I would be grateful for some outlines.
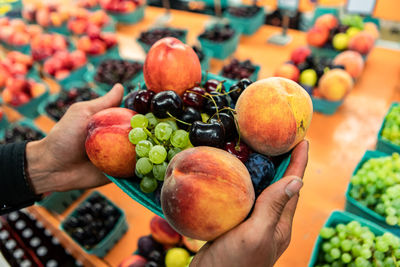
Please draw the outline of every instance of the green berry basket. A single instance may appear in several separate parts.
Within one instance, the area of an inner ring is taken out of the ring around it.
[[[383,235],[387,231],[374,223],[363,218],[347,212],[337,211],[333,211],[332,213],[324,225],[324,227],[334,227],[341,223],[346,224],[352,221],[357,221],[363,226],[368,227],[375,235],[379,236]],[[323,239],[319,236],[318,236],[312,252],[308,267],[313,267],[317,264],[319,255],[322,248]]]
[[[255,70],[248,79],[252,81],[257,81],[258,79],[258,75],[261,67],[259,65],[255,65]],[[222,69],[219,74],[221,76],[227,79],[229,79],[233,81],[234,82],[240,81],[238,80],[233,80],[229,78],[226,78],[223,74]]]
[[[318,98],[311,96],[313,107],[314,111],[322,113],[328,115],[333,115],[342,104],[344,101],[345,100],[335,101],[330,101],[320,98]]]
[[[254,16],[249,18],[243,17],[238,17],[228,12],[228,10],[224,12],[224,17],[228,19],[233,27],[233,28],[238,29],[240,29],[241,33],[245,35],[251,35],[255,33],[265,22],[266,15],[263,8],[260,8],[260,9]]]
[[[45,30],[51,33],[57,33],[62,35],[66,35],[66,36],[70,35],[70,33],[67,26],[67,22],[64,22],[61,26],[57,27],[52,27],[52,26],[44,28],[47,29]]]
[[[1,41],[0,44],[6,49],[12,51],[18,51],[24,54],[29,55],[30,55],[31,51],[31,49],[30,44],[18,46],[16,45],[12,45],[4,41]]]
[[[201,2],[204,2],[207,6],[212,7],[214,7],[215,1],[216,0],[204,0]],[[222,8],[224,8],[228,7],[229,3],[229,0],[221,0],[220,3]]]
[[[117,208],[120,213],[120,216],[113,229],[105,236],[103,240],[91,249],[87,249],[83,247],[82,248],[86,253],[95,255],[101,258],[103,258],[122,237],[126,232],[128,230],[128,226],[126,221],[126,217],[124,211],[120,209],[120,208],[108,199],[103,195],[96,191],[94,191],[77,207],[79,207],[91,197],[99,195],[106,199],[108,203]],[[79,217],[76,210],[72,211],[65,220],[61,222],[60,226],[61,230],[65,231],[64,224],[66,220],[70,217]],[[76,241],[71,237],[72,240]]]
[[[350,196],[350,192],[353,184],[349,183],[346,193],[346,201],[345,210],[352,213],[364,218],[370,221],[391,232],[396,235],[400,236],[400,226],[391,226],[387,224],[384,217],[374,211],[363,205],[352,197]],[[360,162],[358,164],[352,175],[353,177],[366,161],[372,158],[386,157],[391,155],[378,151],[366,151]]]
[[[146,5],[144,4],[135,9],[134,11],[126,13],[118,13],[107,11],[107,12],[113,19],[119,23],[124,24],[134,24],[140,21],[144,18],[144,13]]]
[[[48,104],[57,100],[60,94],[58,93],[56,94],[51,94],[45,101],[41,102],[39,106],[38,107],[38,112],[41,116],[45,116],[49,118],[51,120],[55,122],[57,122],[57,120],[52,117],[47,113],[46,108]],[[89,84],[81,81],[74,81],[76,82],[72,82],[66,85],[66,87],[63,87],[62,90],[69,91],[73,88],[86,86],[91,84]],[[102,92],[93,90],[93,89],[91,86],[92,91],[96,93],[100,96],[104,95],[104,93]]]
[[[8,122],[7,123],[6,127],[3,129],[0,128],[0,140],[3,140],[5,135],[5,130],[6,132],[7,128],[11,127],[15,125],[19,125],[27,127],[36,131],[40,133],[44,136],[46,136],[46,133],[39,129],[31,119],[27,118],[24,118],[12,123]]]
[[[222,42],[217,42],[211,41],[207,39],[201,38],[199,35],[198,39],[200,43],[203,50],[207,50],[213,58],[221,59],[221,60],[225,59],[234,53],[237,49],[240,37],[240,33],[241,32],[237,31],[236,32],[232,37],[232,38],[226,41]]]
[[[136,40],[146,53],[150,50],[151,47],[152,46],[141,41],[139,37]],[[187,37],[187,32],[189,32],[185,29],[181,29],[169,27],[166,28],[171,29],[182,30],[184,32],[183,36],[182,36],[176,39],[178,39],[184,43],[186,43]],[[153,30],[161,28],[159,27],[155,27],[150,30]]]
[[[50,194],[40,201],[36,202],[36,204],[45,208],[49,211],[59,214],[63,213],[67,208],[81,196],[84,192],[84,190],[71,190],[73,191],[61,192],[56,192],[50,193]]]
[[[106,59],[117,59],[121,58],[119,54],[119,51],[118,44],[115,45],[107,50],[106,52],[100,55],[88,55],[88,58],[89,62],[96,66],[97,65],[101,62]]]
[[[112,85],[96,81],[94,77],[95,77],[96,73],[96,69],[92,68],[85,73],[84,78],[88,83],[92,83],[96,86],[96,91],[98,91],[104,94],[110,90],[114,84],[112,84]],[[137,73],[132,79],[121,84],[125,87],[125,90],[128,85],[135,85],[143,81],[143,71]],[[124,59],[125,61],[136,62],[143,64],[145,64],[143,62],[132,60],[128,60]]]
[[[392,103],[386,115],[385,116],[384,120],[378,133],[377,140],[376,149],[380,151],[384,152],[388,154],[392,154],[394,152],[400,152],[400,146],[395,144],[390,141],[386,139],[382,136],[382,132],[384,128],[386,122],[386,118],[393,108],[399,106],[399,103],[395,102],[396,103]]]

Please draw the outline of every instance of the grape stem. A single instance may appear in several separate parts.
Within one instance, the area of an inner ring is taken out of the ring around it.
[[[171,116],[170,117],[183,124],[190,126],[193,124],[189,123],[188,123],[179,119],[178,119],[171,114],[167,111],[167,113],[166,111],[167,115]]]
[[[143,128],[144,132],[158,145],[160,145],[159,141],[155,138],[151,132],[146,128]]]

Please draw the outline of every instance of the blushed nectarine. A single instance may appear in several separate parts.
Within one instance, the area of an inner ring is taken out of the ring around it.
[[[289,63],[284,63],[286,64],[281,65],[276,71],[274,76],[279,77],[281,77],[293,80],[293,81],[298,82],[299,77],[300,73],[299,69],[294,65]]]
[[[129,133],[131,129],[130,118],[137,113],[127,108],[110,108],[101,111],[92,116],[88,124],[87,130],[88,132],[85,144],[86,151],[89,158],[94,165],[106,174],[116,177],[130,177],[134,176],[136,157],[135,147],[129,140]]]
[[[354,78],[358,78],[361,74],[363,70],[364,66],[364,61],[362,57],[359,52],[353,51],[344,51],[336,56],[333,61],[333,64],[338,65],[342,65],[344,66],[346,71]]]
[[[181,235],[176,232],[168,223],[166,220],[158,216],[154,216],[156,217],[153,217],[150,223],[150,228],[152,236],[156,241],[164,245],[174,245],[178,244],[181,240]]]
[[[254,150],[262,154],[270,156],[275,156],[280,155],[289,151],[305,137],[308,128],[311,122],[313,110],[312,102],[308,93],[298,84],[288,79],[277,77],[273,77],[257,81],[250,85],[240,96],[236,105],[237,119],[241,135],[244,141]]]
[[[167,37],[156,42],[149,51],[146,57],[143,69],[144,78],[147,88],[157,93],[162,91],[171,90],[175,91],[181,97],[185,90],[193,87],[201,82],[201,66],[197,55],[191,47],[172,37]]]
[[[254,189],[248,172],[245,166],[238,158],[223,150],[211,147],[201,146],[184,150],[176,155],[171,161],[168,166],[161,194],[161,206],[166,219],[173,228],[183,235],[195,239],[208,241],[216,238],[234,227],[244,220],[252,208],[255,197]]]
[[[334,69],[325,73],[321,78],[319,82],[319,91],[322,97],[328,100],[333,101],[338,101],[344,98],[349,91],[353,88],[353,82],[352,78],[349,73],[344,70],[340,69]]]

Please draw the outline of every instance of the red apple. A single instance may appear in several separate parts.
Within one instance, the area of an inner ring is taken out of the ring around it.
[[[276,71],[274,76],[279,77],[281,77],[293,80],[293,81],[298,82],[299,77],[300,73],[299,69],[294,65],[289,63],[284,63],[286,64],[281,65]]]
[[[327,41],[329,37],[329,30],[328,30],[325,28],[312,27],[307,33],[307,41],[309,45],[318,47],[322,47]]]
[[[191,47],[172,37],[167,37],[156,42],[151,48],[148,53],[145,61],[143,70],[145,82],[148,89],[157,92],[168,90],[172,90],[182,96],[185,90],[192,88],[201,82],[201,66],[197,55]]]
[[[291,60],[297,65],[305,61],[308,55],[309,56],[311,53],[311,49],[306,46],[301,46],[292,51],[291,56]]]

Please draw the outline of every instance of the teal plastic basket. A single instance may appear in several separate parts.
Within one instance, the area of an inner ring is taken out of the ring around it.
[[[19,125],[27,127],[36,131],[40,133],[44,136],[46,136],[46,133],[45,133],[37,127],[33,121],[27,118],[24,118],[12,123],[11,123],[7,121],[7,123],[6,128],[2,129],[1,127],[0,130],[0,140],[3,140],[4,138],[5,133],[7,129],[8,128],[13,126],[14,125]]]
[[[4,16],[6,16],[10,18],[20,18],[21,16],[22,4],[22,0],[15,0],[11,1],[7,1],[4,3],[0,1],[0,6],[9,6],[10,8],[10,10],[5,13],[0,13],[0,18]]]
[[[342,104],[344,100],[336,101],[330,101],[320,98],[316,98],[312,96],[311,97],[314,111],[322,113],[328,115],[333,115]]]
[[[109,49],[104,53],[100,55],[88,55],[88,58],[89,62],[96,66],[97,65],[101,62],[106,59],[120,59],[119,50],[118,44],[115,45]]]
[[[379,226],[370,221],[364,219],[353,214],[346,212],[338,211],[334,211],[330,216],[324,225],[324,227],[334,227],[341,223],[346,224],[352,221],[357,221],[363,226],[368,227],[375,235],[379,236],[383,235],[387,231]],[[308,267],[314,267],[317,263],[320,252],[322,248],[323,239],[319,236],[318,236],[312,252]]]
[[[229,19],[230,22],[234,29],[240,29],[240,32],[245,35],[251,35],[255,33],[265,22],[265,19],[266,15],[263,8],[259,8],[261,9],[252,17],[247,18],[243,17],[239,17],[235,16],[228,12],[228,10],[224,12],[224,17],[228,19]]]
[[[326,48],[322,48],[311,46],[310,46],[312,53],[315,57],[320,58],[334,59],[337,55],[341,53],[343,51],[339,51],[334,49]]]
[[[0,121],[0,131],[4,130],[8,127],[9,123],[7,118],[5,114],[3,112],[3,116],[1,120]]]
[[[378,133],[377,140],[376,149],[380,151],[384,152],[388,154],[392,154],[394,152],[399,152],[400,154],[400,146],[395,144],[388,140],[382,137],[382,132],[384,128],[386,122],[386,118],[387,116],[393,108],[398,106],[400,104],[396,102],[394,103],[392,103],[388,111],[385,116],[384,120]]]
[[[204,2],[207,6],[212,7],[214,6],[215,2],[214,0],[201,0],[201,2]],[[220,3],[222,8],[226,8],[229,4],[229,0],[221,0]],[[194,1],[198,1],[200,0],[196,0]]]
[[[260,66],[256,65],[255,66],[255,71],[253,72],[249,78],[250,80],[254,82],[258,80],[258,75],[260,70]],[[226,78],[222,73],[222,69],[219,74],[221,76],[227,79],[228,79],[230,78]],[[235,80],[229,79],[235,82],[239,81],[237,80]]]
[[[84,192],[84,190],[71,190],[73,191],[63,192],[54,192],[47,196],[45,198],[38,202],[36,202],[36,204],[43,207],[52,212],[59,214],[63,213],[67,208],[81,196]]]
[[[323,15],[327,14],[331,14],[335,16],[337,18],[339,18],[339,8],[331,7],[317,6],[314,12],[314,15],[312,21],[312,25],[314,25],[317,18]]]
[[[67,24],[65,21],[60,27],[48,27],[44,28],[47,29],[45,30],[52,33],[56,33],[68,36],[70,34],[68,29]]]
[[[59,80],[58,80],[51,76],[48,77],[55,79],[58,83],[60,86],[64,88],[65,87],[72,82],[77,81],[82,81],[85,74],[88,70],[88,68],[87,64],[71,72],[69,76],[63,79]]]
[[[387,224],[384,217],[374,211],[363,205],[352,197],[350,196],[350,192],[352,188],[352,184],[350,182],[346,192],[346,201],[345,210],[352,213],[371,221],[376,224],[389,231],[396,235],[400,236],[400,226],[391,226]],[[366,161],[372,158],[386,157],[391,155],[378,151],[366,151],[366,152],[354,171],[353,177]]]
[[[142,5],[138,7],[132,12],[126,13],[116,13],[107,11],[107,12],[113,19],[119,23],[126,24],[134,24],[140,21],[144,18],[145,5]]]
[[[45,101],[48,97],[50,93],[49,94],[49,89],[47,85],[45,85],[46,89],[44,93],[39,96],[32,99],[30,101],[23,105],[17,107],[11,106],[11,107],[15,109],[21,114],[28,118],[35,119],[39,114],[37,110],[41,102]]]
[[[188,31],[184,29],[173,28],[171,27],[166,27],[170,29],[175,29],[184,31],[184,32],[183,36],[178,38],[178,39],[184,43],[186,43],[187,39],[187,33]],[[138,38],[136,40],[146,53],[150,50],[151,46],[143,42]],[[150,30],[153,30],[158,28],[160,27],[156,27],[152,29]]]
[[[218,42],[210,41],[210,40],[198,37],[198,39],[200,43],[203,50],[207,50],[213,58],[221,59],[221,60],[225,59],[234,53],[237,49],[240,37],[240,32],[236,31],[232,38],[226,41],[222,42]]]
[[[202,50],[202,52],[204,56],[202,60],[200,62],[202,71],[207,71],[209,69],[210,65],[210,52],[208,51]]]
[[[96,91],[101,91],[103,95],[104,94],[110,90],[114,84],[112,84],[112,85],[96,81],[94,77],[96,73],[96,69],[92,69],[88,71],[87,71],[84,77],[87,82],[89,83],[93,83],[96,87]],[[126,90],[128,85],[135,85],[143,81],[144,77],[143,76],[143,71],[137,73],[131,80],[127,81],[122,84],[125,88]],[[142,64],[145,64],[142,62],[137,61],[133,60],[128,60],[126,61],[134,62],[138,62]]]
[[[107,202],[119,210],[120,216],[117,222],[112,230],[106,235],[102,241],[92,248],[88,250],[83,247],[82,248],[86,253],[95,255],[101,258],[103,258],[122,237],[126,233],[128,226],[126,221],[126,217],[123,211],[117,206],[103,195],[96,191],[93,191],[78,207],[82,205],[82,203],[86,202],[91,196],[100,195],[107,200]],[[75,209],[65,220],[61,222],[60,226],[61,230],[65,231],[64,226],[65,221],[70,217],[77,217],[78,215]],[[72,237],[71,239],[75,241]]]
[[[0,44],[5,48],[8,50],[13,51],[18,51],[24,54],[29,55],[30,55],[31,51],[31,49],[30,44],[26,45],[18,46],[9,44],[9,43],[2,41],[1,40]]]

